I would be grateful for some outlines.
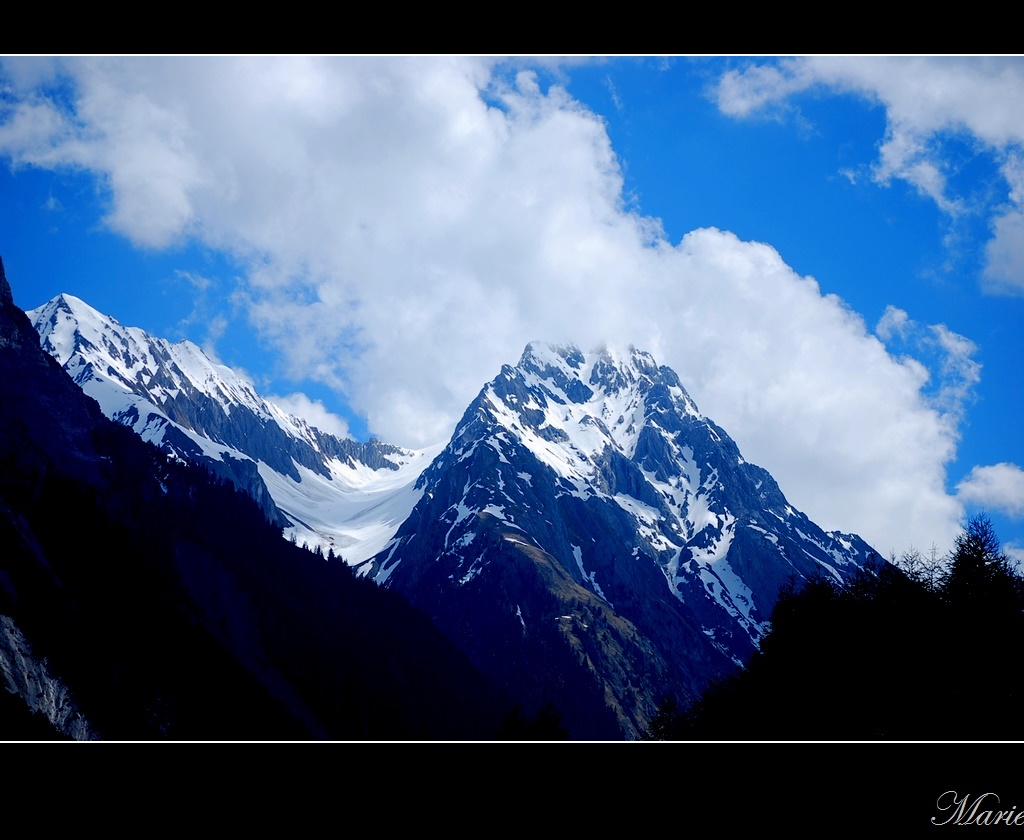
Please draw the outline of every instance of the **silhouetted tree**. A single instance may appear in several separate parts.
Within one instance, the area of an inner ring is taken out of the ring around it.
[[[944,598],[958,610],[972,614],[980,611],[1004,614],[1016,612],[1023,606],[1021,579],[1002,550],[990,519],[983,514],[971,518],[964,529],[956,538],[948,569],[942,584]]]
[[[771,628],[754,657],[738,675],[709,686],[698,700],[673,721],[671,709],[662,708],[651,723],[651,737],[723,740],[1010,740],[1024,735],[1018,707],[1024,698],[1024,677],[1014,665],[1024,639],[1024,581],[1001,549],[990,519],[982,515],[970,519],[941,563],[914,553],[904,555],[904,563],[871,562],[844,584],[825,576],[784,588],[772,615]]]

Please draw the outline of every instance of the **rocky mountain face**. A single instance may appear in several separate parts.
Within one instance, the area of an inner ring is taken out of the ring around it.
[[[492,676],[519,694],[527,708],[554,701],[589,736],[639,736],[662,696],[672,694],[682,705],[695,698],[708,681],[736,669],[757,649],[779,590],[787,582],[824,574],[843,581],[874,553],[855,535],[825,532],[792,507],[767,471],[745,461],[729,436],[698,410],[674,373],[641,350],[582,352],[577,348],[530,344],[515,367],[506,366],[469,407],[446,448],[419,478],[420,501],[387,547],[360,570],[418,604]]]

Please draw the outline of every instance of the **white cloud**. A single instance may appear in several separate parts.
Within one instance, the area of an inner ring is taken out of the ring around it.
[[[113,196],[113,205],[106,221],[113,229],[148,247],[164,247],[185,231],[193,216],[190,195],[205,178],[200,163],[191,155],[189,129],[183,113],[184,104],[167,97],[153,97],[151,91],[162,83],[158,66],[139,61],[95,59],[75,63],[76,89],[75,113],[60,111],[53,101],[34,95],[15,105],[0,131],[0,149],[8,153],[16,164],[89,169],[104,176]],[[57,72],[58,64],[31,65],[36,82],[47,70]],[[5,69],[25,66],[17,59],[4,62]]]
[[[910,322],[909,315],[906,311],[892,305],[888,305],[875,328],[875,332],[883,341],[887,341],[896,336],[905,337]]]
[[[0,146],[16,165],[34,163],[45,165],[50,163],[48,154],[52,143],[58,142],[67,130],[66,120],[59,110],[47,101],[39,103],[28,101],[18,103],[2,109],[3,122],[0,126]]]
[[[942,324],[930,326],[931,332],[943,355],[941,371],[942,386],[936,398],[938,407],[959,425],[968,404],[973,401],[976,388],[981,379],[981,365],[973,359],[973,355],[979,351],[977,345],[965,337],[954,333]]]
[[[723,74],[715,86],[713,94],[721,111],[730,116],[741,118],[749,117],[770,107],[777,107],[790,95],[804,90],[815,83],[815,77],[804,72],[806,64],[796,61],[788,61],[776,66],[768,64],[752,64],[741,70],[730,70]]]
[[[62,65],[74,81],[74,111],[27,131],[0,133],[0,150],[26,164],[89,167],[110,187],[109,223],[141,246],[160,246],[190,235],[231,252],[249,268],[240,302],[294,377],[309,376],[342,391],[382,439],[415,447],[445,439],[477,391],[534,338],[593,347],[605,341],[633,343],[675,369],[702,410],[733,435],[747,459],[770,469],[793,504],[826,527],[861,533],[883,553],[950,541],[962,516],[961,502],[945,493],[946,466],[956,450],[955,421],[923,393],[923,366],[892,356],[840,299],[822,295],[815,280],[797,275],[772,248],[709,227],[668,243],[658,222],[629,211],[623,197],[623,179],[603,121],[557,87],[542,91],[531,73],[495,74],[493,61],[452,58],[278,58],[254,59],[76,59]],[[741,110],[769,100],[778,81],[768,73],[753,97]],[[963,349],[943,333],[931,334],[950,359]],[[51,107],[39,93],[33,107]]]
[[[967,406],[974,400],[977,387],[981,379],[981,365],[973,358],[980,348],[969,339],[952,331],[944,324],[924,326],[911,319],[906,311],[889,304],[876,326],[875,333],[894,354],[902,350],[896,357],[918,384],[924,396],[948,426],[954,436],[964,417]]]
[[[203,350],[209,358],[216,360],[217,356],[216,347],[217,343],[227,330],[229,323],[227,319],[222,315],[217,315],[204,322],[206,334],[203,338],[202,343]]]
[[[175,275],[176,277],[187,282],[196,290],[200,292],[204,292],[211,288],[213,281],[209,278],[196,273],[180,270],[176,270]]]
[[[886,108],[887,127],[873,171],[874,179],[883,185],[900,178],[931,199],[950,217],[964,212],[969,203],[965,197],[950,194],[943,145],[950,138],[969,137],[979,153],[989,154],[1002,163],[1002,173],[1008,184],[1009,199],[1003,206],[989,208],[993,234],[986,250],[987,263],[983,276],[985,290],[995,293],[1024,294],[1024,191],[1022,187],[1021,149],[1024,144],[1024,57],[798,57],[771,64],[753,63],[742,69],[724,73],[713,92],[721,112],[737,117],[748,117],[759,112],[776,113],[787,105],[793,95],[816,88],[857,94]]]
[[[1020,295],[1024,294],[1024,210],[1010,210],[993,220],[993,237],[986,246],[986,266],[984,272],[985,288],[995,294]]]
[[[266,396],[267,401],[275,404],[288,414],[305,420],[310,424],[322,431],[340,438],[346,438],[350,436],[348,426],[345,420],[337,415],[330,412],[320,400],[312,400],[306,395],[302,393],[293,393],[286,396]]]
[[[967,477],[957,485],[957,495],[962,502],[984,509],[1001,512],[1016,518],[1024,517],[1024,471],[1017,465],[1005,462],[989,466],[975,466]]]
[[[993,237],[987,245],[986,252],[987,261],[984,272],[985,287],[991,292],[1012,295],[1024,295],[1024,154],[1018,152],[1007,155],[1001,170],[1009,188],[1008,200],[997,213],[992,221]]]

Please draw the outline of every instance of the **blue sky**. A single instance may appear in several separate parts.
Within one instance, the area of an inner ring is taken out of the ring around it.
[[[0,63],[0,249],[17,303],[28,310],[65,291],[124,323],[170,339],[189,338],[252,378],[258,389],[329,429],[416,446],[446,439],[470,399],[532,339],[637,345],[675,369],[701,410],[730,432],[746,458],[770,469],[793,504],[825,527],[858,532],[884,552],[946,550],[963,516],[985,510],[1011,553],[1024,553],[1024,451],[1019,432],[1024,400],[1024,60],[1016,57],[741,56],[497,57],[95,57],[9,57]]]

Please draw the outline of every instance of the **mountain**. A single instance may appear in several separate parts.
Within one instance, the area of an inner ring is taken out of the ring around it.
[[[700,412],[674,372],[635,347],[584,352],[576,347],[530,343],[515,367],[506,365],[469,406],[448,444],[414,452],[374,440],[363,443],[326,434],[260,396],[249,382],[187,342],[173,344],[117,322],[68,294],[29,312],[42,346],[111,417],[180,460],[202,464],[252,496],[291,539],[341,557],[361,576],[413,603],[530,717],[556,711],[575,739],[639,738],[666,696],[684,708],[711,683],[740,669],[758,649],[779,591],[788,583],[823,575],[844,582],[876,554],[859,536],[823,530],[791,506],[768,471],[746,461],[726,432]]]
[[[353,574],[351,567],[293,545],[250,496],[196,464],[171,456],[109,418],[40,345],[39,335],[16,305],[0,261],[0,582],[0,738],[7,740],[73,739],[134,740],[417,740],[494,738],[514,709],[508,696],[475,668],[426,616],[398,595]]]
[[[85,393],[94,398],[108,417],[135,430],[139,436],[178,458],[202,465],[251,495],[292,540],[342,557],[349,563],[361,562],[384,546],[418,499],[412,485],[437,450],[415,451],[385,444],[373,439],[361,442],[325,433],[260,396],[249,381],[224,365],[213,362],[195,343],[154,338],[139,328],[126,327],[72,295],[64,294],[27,313],[46,352],[56,359]]]
[[[469,406],[449,443],[416,482],[422,496],[389,545],[359,570],[418,604],[493,678],[514,692],[527,710],[553,703],[576,727],[576,737],[639,737],[665,694],[685,707],[709,682],[737,670],[756,651],[780,589],[790,580],[805,580],[820,574],[844,581],[876,554],[859,536],[824,531],[791,506],[768,471],[745,461],[727,433],[699,411],[674,372],[640,350],[582,352],[578,347],[530,343],[515,367],[505,366]]]

